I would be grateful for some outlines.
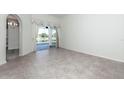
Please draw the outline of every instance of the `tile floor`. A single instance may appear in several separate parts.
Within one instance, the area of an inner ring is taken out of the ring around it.
[[[7,60],[9,60],[17,58],[19,55],[19,49],[15,49],[13,50],[7,50]]]
[[[0,67],[0,78],[3,79],[124,79],[124,63],[114,61],[106,59],[93,56],[81,53],[71,51],[64,49],[59,48],[59,49],[52,48],[52,49],[40,51],[36,53],[35,52],[30,54],[23,57],[19,57],[15,59],[11,59],[8,63],[1,66]]]

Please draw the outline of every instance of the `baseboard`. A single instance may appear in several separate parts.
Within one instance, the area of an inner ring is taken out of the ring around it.
[[[6,61],[2,61],[1,60],[0,65],[6,64],[8,62]]]
[[[102,58],[113,61],[120,62],[124,63],[124,60],[116,59],[104,56],[98,55],[97,55],[90,53],[82,52],[82,53],[93,56]]]
[[[98,55],[97,55],[90,53],[80,51],[71,49],[61,47],[61,48],[65,49],[76,52],[81,53],[88,55],[89,55],[102,58],[109,60],[116,61],[116,62],[120,62],[124,63],[124,60],[116,59],[104,56]]]

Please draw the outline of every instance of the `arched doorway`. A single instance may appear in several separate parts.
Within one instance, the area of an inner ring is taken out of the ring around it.
[[[6,57],[7,61],[11,59],[17,58],[20,54],[21,50],[21,32],[20,34],[21,30],[21,26],[20,28],[21,24],[21,21],[19,17],[20,16],[18,16],[14,14],[9,14],[6,19]]]

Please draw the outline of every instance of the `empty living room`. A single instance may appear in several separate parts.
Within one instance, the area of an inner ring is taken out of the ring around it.
[[[3,79],[123,79],[124,77],[124,19],[124,14],[0,14],[0,43],[1,41],[0,50],[0,78]]]
[[[124,93],[124,0],[2,0],[0,4],[0,92],[3,93]]]

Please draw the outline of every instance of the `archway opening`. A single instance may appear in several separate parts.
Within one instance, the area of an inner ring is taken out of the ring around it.
[[[13,59],[17,58],[20,54],[20,20],[18,19],[20,19],[17,15],[13,14],[9,14],[6,19],[6,57],[7,61]]]

